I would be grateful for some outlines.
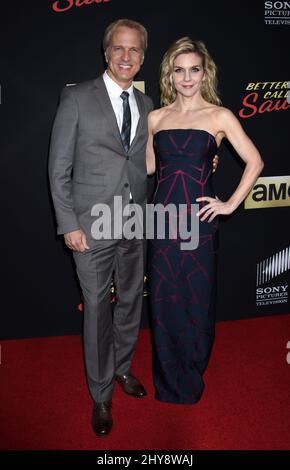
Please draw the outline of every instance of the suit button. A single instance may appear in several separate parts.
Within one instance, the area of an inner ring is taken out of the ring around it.
[[[128,157],[127,155],[126,160],[129,160],[129,156]]]
[[[125,183],[124,186],[127,187],[130,185],[127,183]]]

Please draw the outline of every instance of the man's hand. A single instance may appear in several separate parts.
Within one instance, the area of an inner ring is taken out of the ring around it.
[[[213,159],[212,165],[213,165],[212,173],[213,171],[213,174],[216,170],[218,166],[219,158],[218,154],[217,156],[216,154]]]
[[[64,239],[66,246],[70,249],[74,251],[83,252],[87,249],[89,249],[89,246],[87,245],[85,233],[81,230],[78,230],[64,234]]]

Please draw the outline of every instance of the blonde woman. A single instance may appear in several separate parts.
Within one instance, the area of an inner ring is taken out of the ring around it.
[[[161,66],[161,96],[163,107],[150,113],[148,118],[149,132],[146,161],[148,174],[153,174],[157,169],[158,181],[153,203],[169,207],[165,239],[158,239],[157,233],[149,243],[148,253],[149,259],[148,271],[150,282],[150,299],[154,340],[154,373],[155,397],[160,401],[183,404],[194,404],[200,399],[204,388],[203,375],[208,363],[214,338],[215,316],[216,258],[218,243],[218,215],[231,214],[245,198],[254,184],[264,165],[258,151],[231,111],[221,106],[216,89],[216,67],[204,44],[185,37],[174,42],[164,56]],[[227,201],[221,201],[214,193],[211,180],[212,170],[212,160],[223,138],[227,138],[245,163],[245,167],[240,183]],[[180,232],[176,231],[176,236],[169,235],[169,223],[175,220],[180,226],[185,223],[187,229],[192,222],[183,222],[189,214],[199,221],[198,246],[193,249],[182,249]],[[180,204],[187,209],[182,212],[173,210]],[[197,211],[190,205],[201,203]]]

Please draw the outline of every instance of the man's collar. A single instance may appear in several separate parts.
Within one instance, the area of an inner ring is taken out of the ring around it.
[[[132,93],[133,95],[133,88],[134,90],[133,84],[127,89],[125,90],[120,87],[108,74],[106,70],[103,75],[103,79],[106,86],[109,92],[110,93],[114,96],[119,97],[123,91],[127,91],[131,97]]]

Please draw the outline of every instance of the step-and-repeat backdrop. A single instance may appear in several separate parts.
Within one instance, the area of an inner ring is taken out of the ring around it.
[[[259,149],[265,162],[263,173],[244,204],[231,216],[221,220],[217,314],[218,321],[289,313],[290,221],[289,104],[287,100],[290,76],[289,55],[290,23],[290,2],[276,1],[220,1],[157,0],[153,2],[126,0],[27,0],[23,2],[3,2],[0,15],[1,103],[0,107],[1,125],[1,264],[1,338],[13,338],[80,333],[82,320],[81,297],[70,253],[64,247],[63,240],[55,236],[55,224],[47,177],[47,161],[50,132],[61,89],[66,85],[94,78],[103,72],[104,66],[101,49],[101,41],[106,25],[117,18],[128,17],[142,22],[149,31],[149,47],[145,62],[137,80],[145,83],[146,92],[159,108],[159,66],[164,52],[175,39],[187,35],[205,42],[218,67],[219,89],[223,104],[234,112]],[[225,141],[219,150],[220,162],[213,181],[220,199],[226,199],[236,186],[243,171],[243,163]],[[143,327],[147,325],[147,303],[144,295]],[[149,180],[149,193],[155,182]]]

